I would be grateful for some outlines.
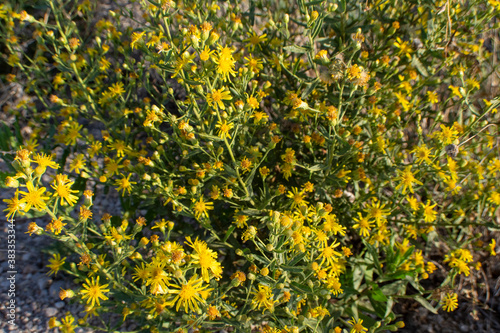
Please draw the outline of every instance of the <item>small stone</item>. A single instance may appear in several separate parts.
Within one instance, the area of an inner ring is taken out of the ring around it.
[[[45,315],[50,318],[50,317],[54,317],[58,312],[59,311],[55,308],[53,307],[49,307],[45,309]]]
[[[10,285],[10,281],[6,280],[5,280],[1,282],[0,283],[0,288],[3,289],[8,290]]]
[[[37,267],[33,265],[29,264],[23,269],[23,274],[35,273],[37,271]]]
[[[49,282],[49,278],[47,276],[43,276],[43,275],[37,278],[37,284],[40,290],[44,290],[46,289]]]
[[[58,301],[60,302],[57,302],[54,304],[57,309],[62,309],[65,305],[66,304],[62,301]]]
[[[57,281],[53,282],[49,289],[49,296],[55,299],[59,299],[59,294],[60,290],[64,288],[65,284],[65,282],[61,280],[59,281]]]
[[[25,262],[29,260],[31,256],[31,254],[29,253],[25,253],[24,255],[23,253],[22,260],[22,261],[26,261]]]
[[[18,329],[19,329],[17,325],[9,325],[8,328],[9,331],[18,331]]]

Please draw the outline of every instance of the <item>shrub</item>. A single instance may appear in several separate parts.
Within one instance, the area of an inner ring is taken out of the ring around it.
[[[455,310],[462,295],[456,280],[466,281],[480,272],[482,260],[495,253],[500,200],[497,96],[493,90],[497,68],[493,18],[500,9],[498,1],[273,1],[144,1],[119,8],[98,20],[95,2],[78,2],[38,1],[36,7],[15,7],[14,2],[0,6],[3,58],[11,70],[4,80],[22,83],[33,102],[22,100],[4,109],[15,117],[15,124],[2,127],[2,149],[18,151],[5,157],[14,167],[4,178],[5,185],[18,189],[8,201],[7,217],[48,215],[50,221],[44,227],[31,222],[28,232],[62,241],[66,249],[49,260],[50,274],[61,272],[73,276],[82,287],[60,292],[61,299],[70,298],[86,304],[86,317],[110,318],[93,328],[110,332],[133,320],[142,331],[186,332],[189,327],[204,332],[219,330],[278,332],[379,332],[403,327],[392,309],[401,299],[413,299],[432,312]],[[121,215],[99,214],[92,209],[98,193],[119,192]],[[50,320],[50,325],[68,333],[89,323],[67,316]],[[26,122],[34,130],[24,142],[18,126]]]

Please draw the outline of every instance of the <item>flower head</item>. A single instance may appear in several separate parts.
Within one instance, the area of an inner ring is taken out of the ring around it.
[[[423,183],[416,179],[414,175],[411,170],[411,166],[409,164],[403,171],[399,170],[396,171],[399,173],[399,176],[394,179],[398,181],[399,179],[400,183],[396,188],[396,190],[398,190],[402,187],[403,187],[402,194],[406,194],[407,187],[409,189],[411,193],[414,193],[412,185],[415,183],[420,185],[424,184]]]
[[[56,178],[51,186],[55,191],[53,196],[61,198],[61,204],[63,205],[66,203],[72,206],[78,201],[78,197],[71,193],[79,193],[75,190],[71,190],[71,186],[75,183],[70,181],[66,175],[58,174],[60,175],[56,175]]]
[[[263,313],[266,309],[272,312],[274,311],[274,305],[275,301],[273,299],[272,289],[268,286],[263,285],[259,283],[258,290],[253,289],[255,290],[250,293],[254,295],[254,296],[252,300],[252,305],[258,308],[259,309],[263,308]]]
[[[108,287],[108,284],[100,285],[99,282],[100,277],[98,275],[97,279],[91,278],[92,280],[86,279],[86,283],[83,284],[84,289],[80,292],[83,294],[82,299],[87,299],[87,304],[91,303],[91,307],[94,307],[94,303],[98,305],[96,306],[100,306],[100,300],[106,300],[109,298],[103,294],[110,291],[105,287]]]
[[[188,245],[193,248],[195,252],[192,256],[192,263],[200,266],[202,274],[203,280],[208,283],[210,280],[210,275],[215,277],[217,279],[221,278],[222,270],[221,264],[217,260],[217,253],[208,248],[206,243],[197,239],[193,242],[189,236],[186,239]]]
[[[350,332],[351,333],[359,333],[366,332],[368,329],[366,327],[362,326],[363,320],[361,319],[355,320],[354,316],[349,322],[349,324],[351,324],[353,326]]]
[[[234,126],[234,124],[232,123],[227,123],[226,119],[222,122],[220,121],[216,122],[218,123],[214,126],[219,129],[218,131],[218,135],[221,139],[230,138],[231,138],[231,134],[229,132]]]
[[[215,61],[217,65],[217,73],[221,75],[224,82],[228,80],[229,76],[234,76],[237,74],[234,70],[236,60],[232,56],[233,50],[228,47],[223,47],[219,45],[219,51]]]
[[[175,298],[169,303],[172,305],[176,303],[176,312],[182,307],[186,313],[197,311],[199,310],[199,303],[205,303],[205,301],[202,297],[202,292],[206,291],[207,286],[203,286],[203,280],[195,275],[190,278],[188,282],[180,285],[171,285],[175,288],[170,290],[170,293],[176,294]]]
[[[118,186],[118,191],[123,190],[122,193],[122,195],[124,195],[126,190],[129,194],[131,191],[132,185],[138,183],[129,180],[131,175],[130,172],[127,177],[124,177],[122,174],[122,179],[116,180],[115,185]]]
[[[30,180],[26,185],[28,192],[20,191],[20,193],[24,195],[22,200],[26,205],[24,209],[25,212],[28,212],[32,207],[38,210],[38,211],[42,211],[46,209],[46,201],[50,198],[42,195],[46,191],[46,187],[35,188],[32,182]]]
[[[7,212],[6,216],[9,221],[18,211],[20,214],[24,214],[24,212],[26,204],[24,200],[18,198],[20,192],[16,191],[14,195],[11,199],[3,199],[4,202],[7,203],[7,208],[3,210]]]
[[[231,100],[232,98],[230,92],[223,87],[223,88],[217,90],[217,89],[212,90],[212,92],[207,94],[207,102],[209,106],[213,106],[217,107],[222,110],[225,110],[225,106],[223,102],[223,100]]]
[[[198,219],[203,216],[208,218],[208,210],[212,210],[214,209],[213,204],[212,202],[205,202],[203,197],[200,197],[199,201],[194,201],[194,204],[193,209],[195,213],[195,217]]]
[[[453,311],[458,307],[458,303],[457,294],[455,293],[447,293],[447,294],[442,301],[442,308],[448,312]]]
[[[55,274],[53,275],[57,275],[58,272],[63,265],[64,265],[66,257],[65,257],[61,259],[60,253],[59,255],[58,253],[53,255],[53,258],[49,259],[50,265],[47,265],[48,268],[50,268],[50,270],[48,273],[48,275]]]

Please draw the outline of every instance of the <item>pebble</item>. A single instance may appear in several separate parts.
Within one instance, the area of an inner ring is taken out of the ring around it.
[[[29,265],[25,266],[22,272],[26,275],[30,273],[34,273],[38,271],[37,267],[31,264],[27,264]]]
[[[22,260],[22,261],[26,262],[27,261],[30,259],[31,255],[29,252],[24,254],[23,253]]]
[[[37,284],[40,290],[42,290],[46,289],[49,282],[49,278],[46,276],[45,276],[42,275],[37,278]]]
[[[3,280],[5,281],[1,281],[0,284],[0,288],[4,290],[10,289],[9,288],[10,282],[7,280]]]
[[[59,311],[55,308],[53,307],[49,307],[45,309],[45,315],[50,318],[51,317],[55,316],[58,312]]]
[[[62,288],[63,290],[65,285],[66,285],[65,281],[60,280],[58,281],[53,282],[49,289],[49,295],[50,297],[55,299],[59,299],[59,293]]]
[[[65,307],[65,302],[61,301],[59,301],[55,303],[54,306],[58,309],[63,309],[61,308]]]

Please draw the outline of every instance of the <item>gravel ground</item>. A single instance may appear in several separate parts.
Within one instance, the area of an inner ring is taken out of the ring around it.
[[[72,313],[76,319],[82,318],[85,314],[83,306],[66,299],[62,301],[59,297],[59,290],[64,289],[75,289],[76,285],[70,276],[60,273],[56,276],[47,274],[49,270],[46,266],[51,255],[45,252],[55,243],[47,236],[39,236],[26,234],[29,223],[33,221],[43,228],[48,222],[47,218],[33,219],[18,218],[15,222],[15,234],[16,254],[15,269],[10,269],[6,250],[7,246],[8,224],[2,212],[2,222],[0,237],[0,277],[0,331],[27,332],[48,332],[48,320],[55,315],[59,320],[68,311]],[[119,214],[120,206],[115,204],[119,202],[117,192],[112,191],[107,195],[96,192],[98,205],[94,206],[93,212],[97,216],[101,216],[105,211],[115,215]],[[8,306],[10,299],[14,299],[16,304],[16,315],[15,322],[17,326],[9,325],[7,315],[9,311]],[[11,282],[6,279],[11,276],[11,270],[17,271],[15,282],[15,297],[10,297]],[[10,189],[3,189],[0,195],[0,199],[12,198],[14,191]],[[0,211],[4,210],[6,206],[2,199],[0,206]],[[90,332],[91,330],[78,329],[77,332]],[[1,171],[6,169],[0,166]]]

